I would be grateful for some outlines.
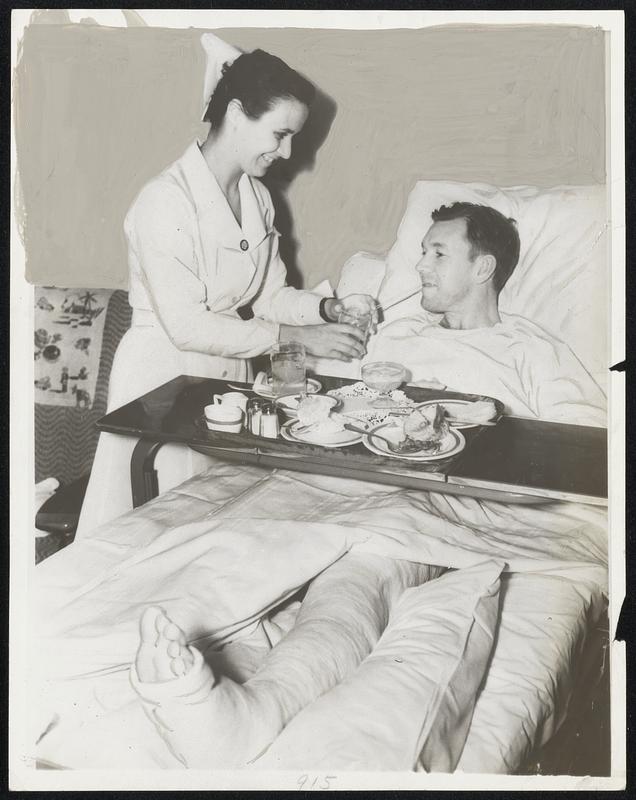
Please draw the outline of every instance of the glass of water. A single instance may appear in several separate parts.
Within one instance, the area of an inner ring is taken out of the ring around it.
[[[366,302],[361,302],[355,294],[346,298],[347,304],[340,313],[338,317],[338,322],[352,325],[359,329],[364,335],[364,342],[367,342],[374,321],[373,316]]]
[[[288,394],[298,394],[306,391],[306,378],[305,347],[299,342],[290,341],[288,342],[280,342],[273,346],[270,356],[272,376],[272,390],[275,397]]]
[[[352,325],[359,329],[364,335],[364,344],[367,342],[372,323],[371,313],[359,311],[355,310],[343,310],[338,317],[338,322]]]

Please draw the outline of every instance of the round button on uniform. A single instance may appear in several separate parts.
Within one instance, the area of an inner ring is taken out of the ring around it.
[[[240,246],[241,250],[245,251],[248,250],[249,246],[248,241],[244,239],[243,238],[240,242]]]

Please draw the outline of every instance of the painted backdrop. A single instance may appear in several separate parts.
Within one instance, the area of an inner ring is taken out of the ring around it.
[[[283,249],[293,283],[310,287],[326,276],[336,282],[342,263],[358,249],[383,252],[390,248],[409,190],[418,178],[482,181],[502,186],[604,183],[605,176],[605,34],[601,29],[555,25],[484,26],[448,25],[417,30],[355,31],[304,29],[222,29],[214,32],[242,49],[269,49],[310,78],[322,92],[309,125],[299,138],[292,163],[267,179],[277,204],[277,224],[284,237]],[[126,288],[127,271],[122,223],[126,210],[143,184],[179,155],[205,127],[201,123],[204,58],[198,29],[108,28],[93,24],[45,24],[64,17],[41,11],[39,21],[26,28],[15,85],[15,133],[20,182],[19,209],[27,256],[27,279],[37,284],[77,287]]]

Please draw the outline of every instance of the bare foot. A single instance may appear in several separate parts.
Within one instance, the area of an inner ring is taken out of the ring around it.
[[[135,662],[138,678],[145,683],[164,682],[183,676],[190,670],[194,662],[193,654],[188,646],[183,631],[169,619],[165,612],[160,607],[148,607],[140,619],[140,643]]]

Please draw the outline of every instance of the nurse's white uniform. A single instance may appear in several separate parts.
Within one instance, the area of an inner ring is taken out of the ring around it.
[[[273,226],[274,208],[268,191],[261,182],[244,174],[239,181],[242,220],[240,226],[195,142],[182,157],[144,187],[127,215],[124,225],[129,251],[129,301],[133,311],[131,328],[124,336],[116,352],[110,379],[108,410],[113,410],[181,374],[245,381],[251,378],[250,358],[265,353],[278,340],[279,324],[320,324],[319,295],[285,286],[286,270],[279,256],[278,233]],[[131,509],[130,458],[137,439],[101,433],[78,528],[78,537]],[[210,465],[210,458],[178,445],[163,445],[155,461],[161,493]],[[245,321],[238,316],[238,308],[251,302],[255,318]]]

